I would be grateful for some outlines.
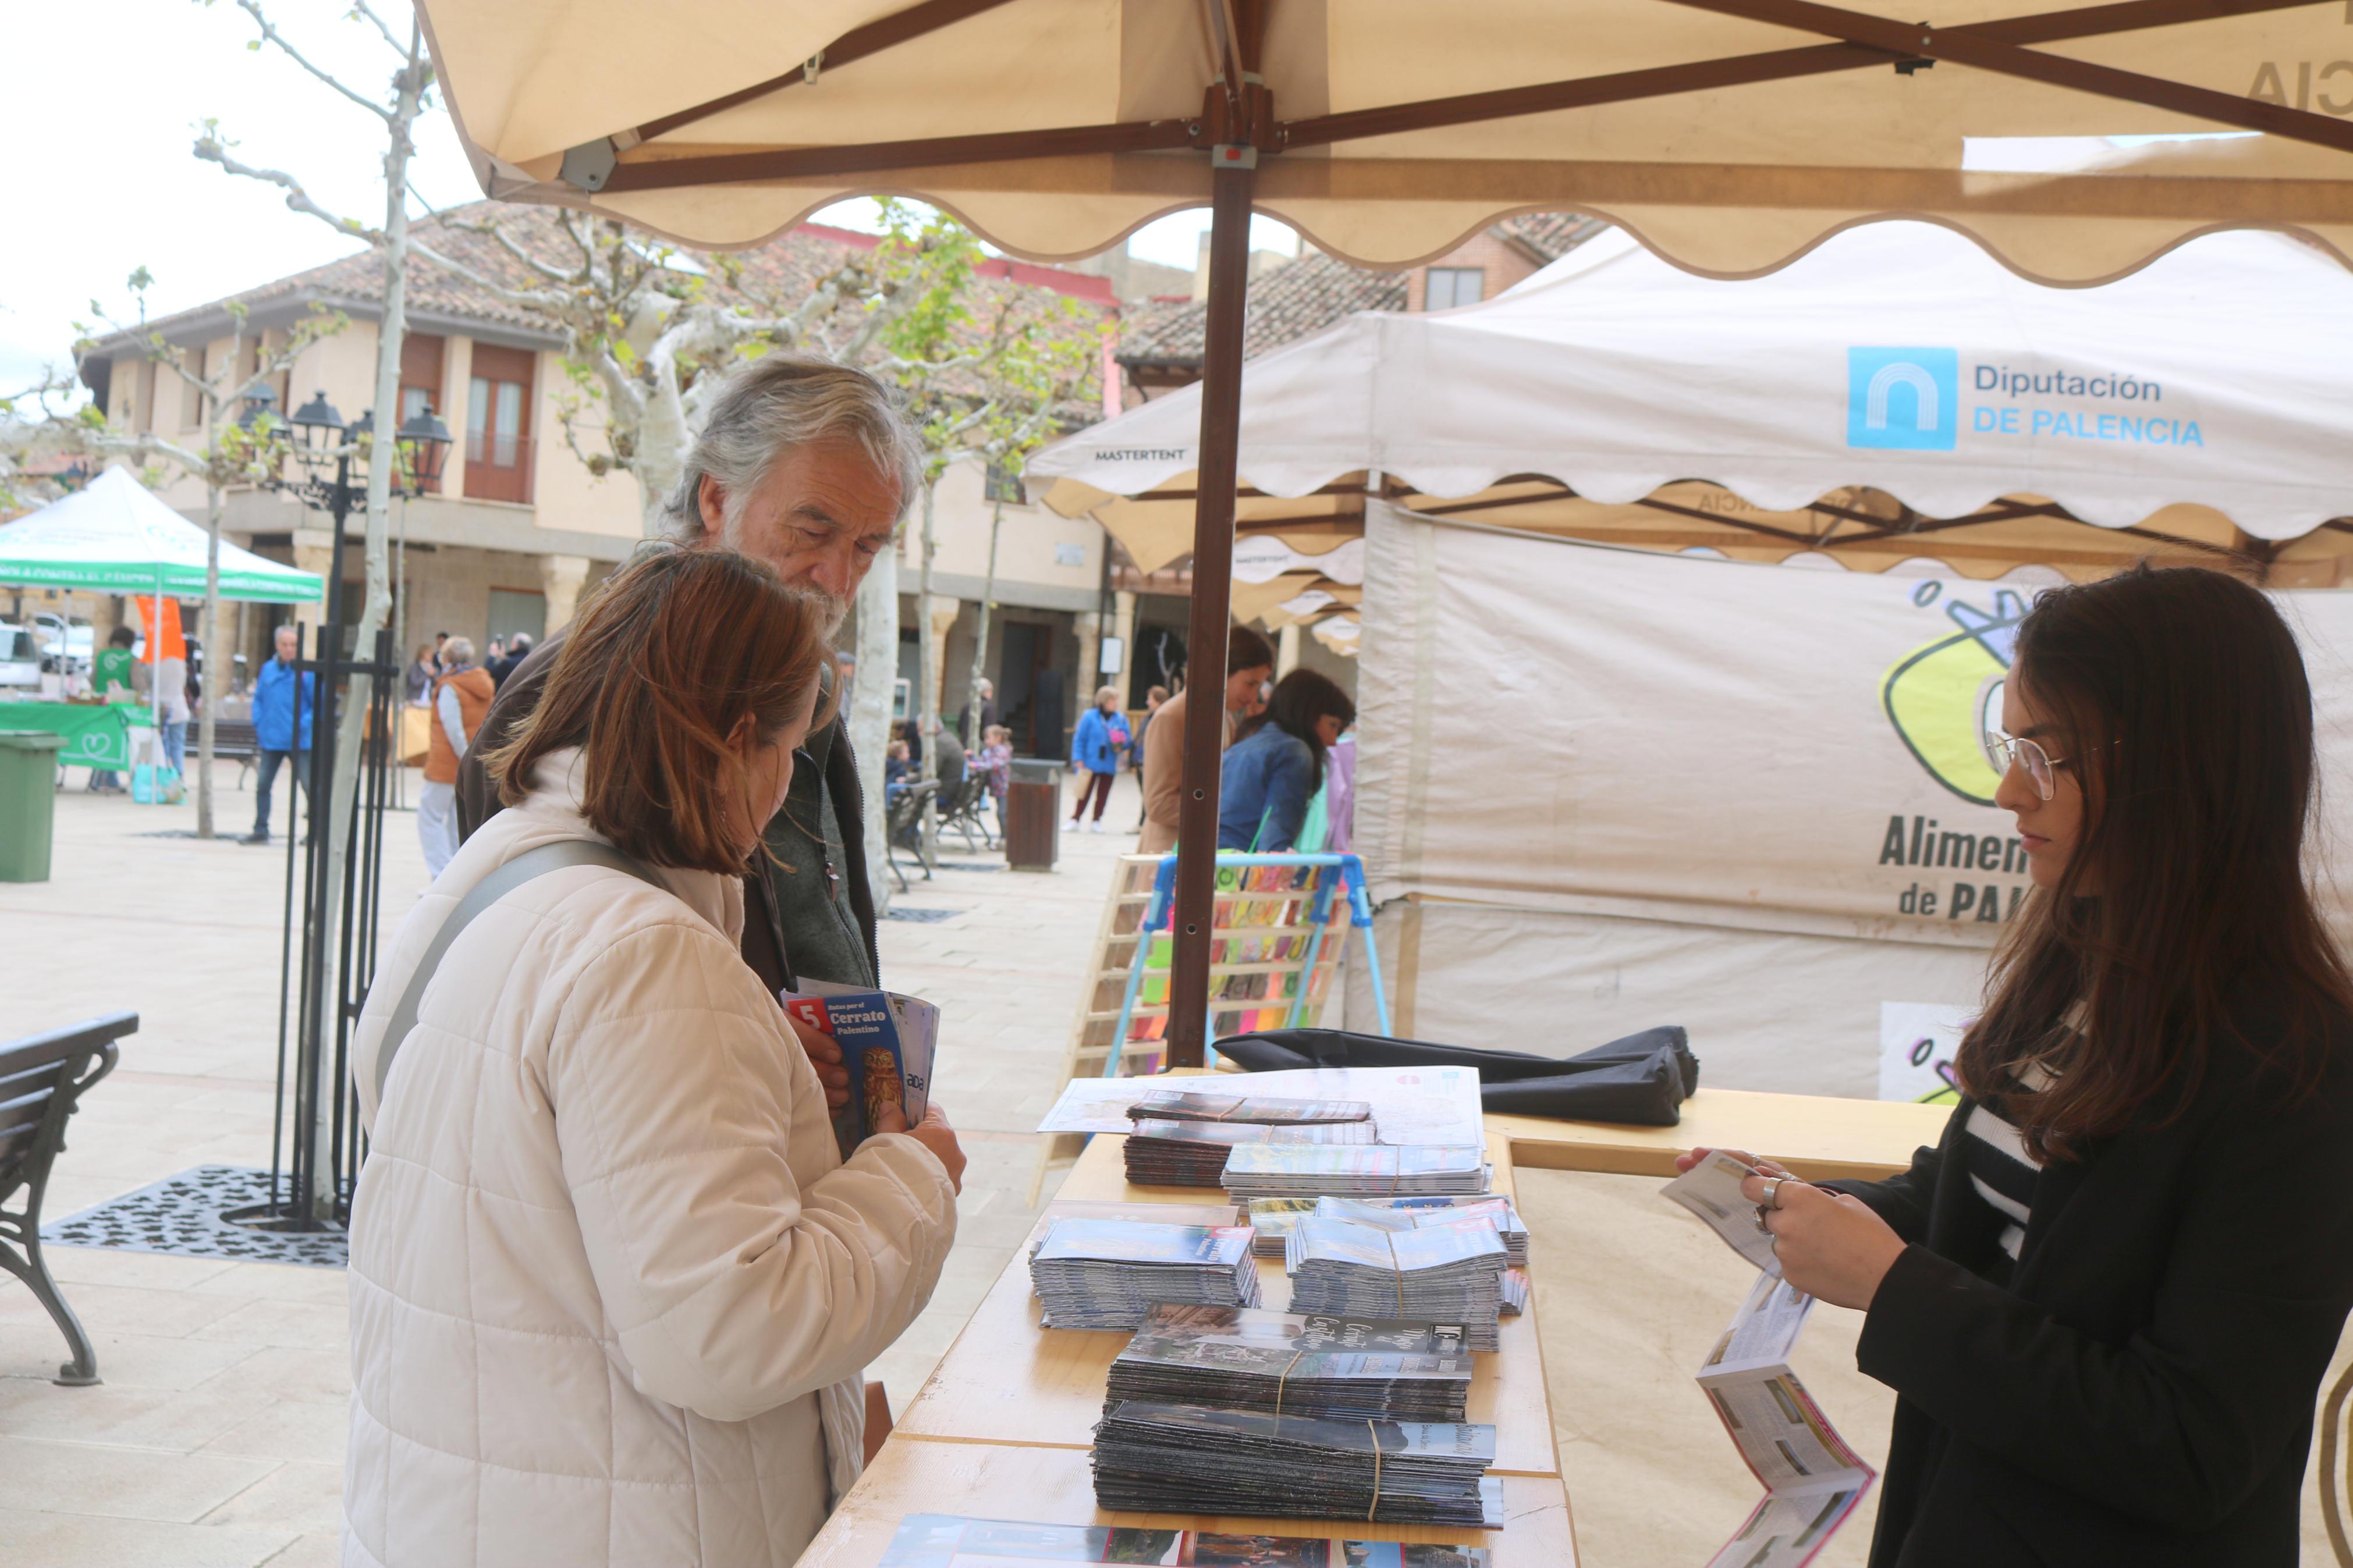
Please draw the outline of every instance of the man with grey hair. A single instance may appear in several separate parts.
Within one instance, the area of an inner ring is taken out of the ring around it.
[[[668,540],[689,548],[722,546],[758,558],[814,600],[838,627],[874,558],[886,548],[921,479],[921,441],[887,386],[861,371],[823,361],[774,353],[733,373],[712,407],[662,518]],[[746,879],[744,956],[773,991],[807,977],[862,987],[880,984],[872,902],[865,859],[862,791],[841,716],[804,742],[783,808],[768,826],[763,868]],[[467,837],[500,807],[496,787],[480,758],[504,742],[539,700],[548,671],[567,640],[561,629],[544,638],[504,681],[473,746],[459,763],[459,816]],[[818,1062],[836,1104],[846,1099],[847,1076]]]

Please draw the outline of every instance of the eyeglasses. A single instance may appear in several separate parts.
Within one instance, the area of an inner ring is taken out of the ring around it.
[[[2067,759],[2054,759],[2032,739],[2010,737],[1989,730],[1981,737],[1986,753],[1997,772],[2005,774],[2014,766],[2024,770],[2041,799],[2048,801],[2054,797],[2057,768],[2067,765]]]

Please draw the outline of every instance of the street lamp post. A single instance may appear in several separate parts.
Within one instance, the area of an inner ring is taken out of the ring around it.
[[[301,781],[306,834],[292,831],[290,801],[281,971],[279,1081],[269,1201],[229,1213],[229,1219],[278,1231],[323,1231],[342,1227],[357,1172],[359,1138],[347,1065],[350,1039],[373,976],[380,889],[382,830],[396,677],[388,630],[379,631],[374,650],[346,649],[343,586],[347,519],[363,503],[370,462],[393,462],[395,493],[412,494],[438,479],[450,441],[446,426],[427,408],[411,416],[385,444],[377,437],[372,411],[347,424],[322,391],[284,420],[295,474],[271,477],[263,485],[332,519],[327,612],[307,658],[297,647],[295,742],[301,742],[303,677],[313,683],[308,778]],[[363,773],[349,801],[333,800],[335,735],[342,721],[368,725]],[[275,395],[262,386],[248,394],[240,423],[259,434],[275,429]],[[351,816],[353,847],[337,887],[329,858],[330,826],[338,810]],[[338,690],[355,673],[375,677],[369,713],[339,715]]]

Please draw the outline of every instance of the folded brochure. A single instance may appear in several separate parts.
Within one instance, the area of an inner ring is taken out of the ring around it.
[[[787,1013],[802,1023],[836,1039],[850,1078],[850,1099],[831,1114],[839,1149],[845,1159],[874,1131],[884,1109],[897,1106],[911,1127],[923,1119],[927,1108],[938,1033],[938,1007],[925,1001],[899,994],[803,978],[798,992],[783,992],[779,997]]]
[[[1800,1568],[1815,1557],[1866,1492],[1876,1473],[1843,1441],[1791,1369],[1789,1360],[1815,1302],[1782,1279],[1767,1235],[1757,1230],[1756,1205],[1739,1194],[1739,1182],[1753,1171],[1722,1151],[1710,1157],[1662,1189],[1662,1194],[1701,1217],[1738,1253],[1761,1268],[1749,1292],[1696,1378],[1749,1469],[1767,1490],[1741,1528],[1710,1561],[1707,1568]]]

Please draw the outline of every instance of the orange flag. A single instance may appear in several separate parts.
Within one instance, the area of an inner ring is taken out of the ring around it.
[[[162,601],[162,628],[160,639],[156,632],[156,597],[151,595],[133,599],[146,634],[145,651],[139,662],[153,662],[159,646],[164,658],[186,659],[187,652],[178,599],[166,596]]]

